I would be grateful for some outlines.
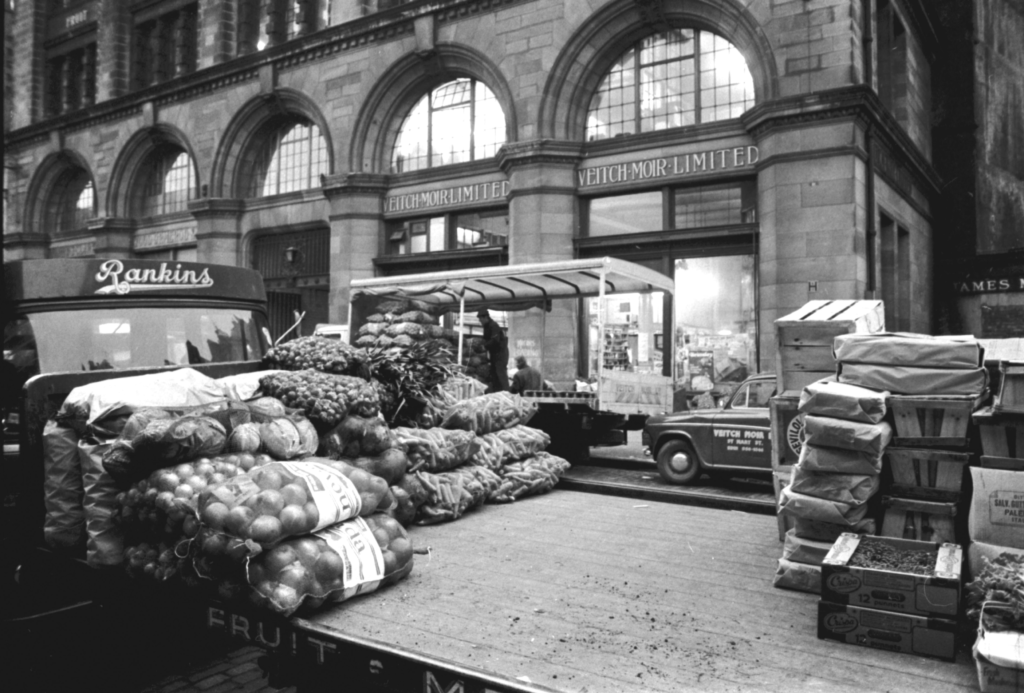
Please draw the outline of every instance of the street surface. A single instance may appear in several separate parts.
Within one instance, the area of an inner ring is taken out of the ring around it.
[[[593,450],[589,463],[576,465],[564,476],[560,488],[630,497],[645,500],[698,505],[766,514],[775,514],[770,477],[733,479],[703,476],[695,485],[687,487],[672,486],[662,480],[652,459],[644,455],[639,431],[630,431],[627,446]],[[201,644],[182,644],[162,653],[154,652],[149,656],[135,657],[109,680],[118,682],[105,688],[108,692],[141,693],[218,693],[279,691],[292,693],[295,688],[274,688],[257,663],[264,651],[254,646],[246,646],[232,640],[204,636]],[[30,685],[19,690],[48,690]]]

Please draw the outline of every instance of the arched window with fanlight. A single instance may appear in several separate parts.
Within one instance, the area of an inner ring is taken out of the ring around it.
[[[592,98],[587,118],[586,139],[592,141],[735,118],[754,105],[755,91],[751,73],[741,53],[729,41],[709,31],[681,28],[652,35],[640,40],[619,57],[605,76]]]
[[[148,173],[142,181],[141,193],[137,198],[135,214],[140,217],[151,217],[187,211],[188,200],[195,198],[196,180],[194,166],[190,155],[179,147],[174,145],[165,145],[158,148],[147,161]]]
[[[60,178],[55,186],[52,201],[49,206],[50,211],[47,225],[59,234],[70,234],[86,231],[88,220],[96,216],[96,198],[92,179],[86,170],[75,167],[67,170]]]
[[[506,140],[505,116],[495,94],[483,83],[471,78],[459,78],[437,87],[421,98],[413,107],[401,125],[393,152],[391,166],[394,174],[493,157]]]
[[[249,197],[262,197],[319,187],[320,175],[329,173],[329,159],[326,141],[317,125],[304,121],[289,120],[286,124],[276,126],[264,139],[264,144],[258,154],[248,193]]]

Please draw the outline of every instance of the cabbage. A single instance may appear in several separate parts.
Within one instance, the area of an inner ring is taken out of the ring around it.
[[[255,423],[242,423],[235,427],[228,439],[227,446],[229,451],[233,452],[252,453],[258,452],[262,443],[260,425]]]
[[[315,454],[319,445],[319,437],[314,425],[307,419],[300,416],[293,420],[300,435],[300,455],[304,458]]]
[[[282,401],[274,397],[265,396],[246,402],[252,414],[257,417],[272,418],[285,416],[287,412],[285,406]]]
[[[260,434],[265,448],[272,457],[279,460],[288,460],[299,456],[303,451],[302,436],[296,424],[288,418],[280,417],[271,420],[260,425]]]

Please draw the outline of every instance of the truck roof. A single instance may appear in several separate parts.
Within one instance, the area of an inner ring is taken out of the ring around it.
[[[485,305],[489,306],[564,298],[599,297],[603,278],[605,294],[625,293],[674,292],[673,278],[638,264],[609,257],[588,259],[511,265],[400,276],[355,280],[351,282],[352,296],[366,295],[392,299],[413,298],[441,305],[459,304],[464,296],[467,306]]]
[[[9,261],[4,263],[4,304],[28,308],[34,303],[61,302],[80,300],[138,300],[150,298],[179,298],[252,302],[262,304],[266,302],[266,293],[261,275],[255,270],[240,267],[202,263],[129,259],[90,258],[86,259],[49,259]]]

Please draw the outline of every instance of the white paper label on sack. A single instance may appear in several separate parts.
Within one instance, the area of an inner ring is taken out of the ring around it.
[[[281,467],[292,475],[305,481],[311,497],[319,513],[319,521],[313,532],[358,516],[362,508],[362,501],[358,489],[351,480],[340,472],[326,465],[315,462],[277,462]]]
[[[366,521],[358,517],[317,532],[316,536],[324,539],[330,548],[336,552],[343,561],[344,569],[342,575],[343,591],[332,593],[330,599],[334,601],[343,601],[358,595],[374,591],[384,576],[384,562],[383,553]]]

